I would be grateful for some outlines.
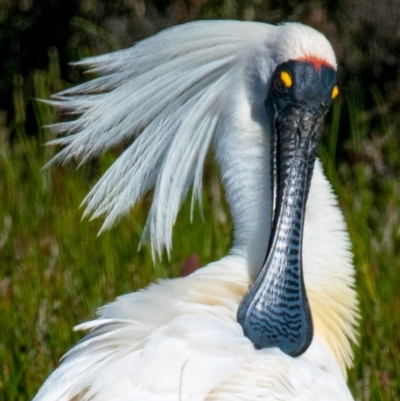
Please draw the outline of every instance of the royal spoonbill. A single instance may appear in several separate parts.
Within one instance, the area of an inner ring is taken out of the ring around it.
[[[171,233],[180,205],[192,186],[194,200],[201,196],[203,162],[209,149],[213,148],[220,170],[234,224],[234,240],[228,255],[184,278],[160,281],[138,292],[125,295],[100,309],[98,319],[82,324],[77,328],[91,331],[68,352],[37,394],[35,401],[103,401],[120,400],[149,401],[352,400],[346,384],[346,368],[352,364],[351,344],[356,340],[357,301],[354,289],[354,270],[344,220],[316,154],[324,115],[338,94],[335,55],[327,39],[315,30],[298,23],[287,23],[276,26],[253,22],[223,21],[199,21],[168,29],[125,50],[85,60],[77,64],[98,74],[98,78],[58,94],[51,103],[78,118],[53,125],[54,132],[67,135],[53,142],[64,147],[51,163],[63,163],[78,157],[83,163],[111,148],[124,144],[127,148],[90,192],[86,200],[86,213],[105,216],[104,229],[126,213],[146,191],[155,188],[145,232],[151,240],[154,255],[171,250]]]

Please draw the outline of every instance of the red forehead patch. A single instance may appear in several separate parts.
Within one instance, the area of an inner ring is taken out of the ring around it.
[[[320,59],[316,57],[311,56],[307,56],[299,59],[298,60],[300,61],[309,62],[313,64],[316,71],[318,71],[321,69],[322,65],[332,68],[334,67],[324,59]]]

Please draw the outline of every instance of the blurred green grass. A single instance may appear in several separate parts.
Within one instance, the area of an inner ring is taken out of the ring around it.
[[[145,198],[132,213],[109,232],[96,237],[102,221],[82,221],[79,205],[93,183],[115,159],[116,155],[110,154],[76,172],[73,165],[42,170],[54,150],[44,146],[49,134],[42,126],[57,119],[55,112],[45,104],[34,102],[39,135],[29,135],[24,129],[24,108],[28,99],[20,90],[22,77],[16,76],[14,98],[16,116],[8,127],[0,126],[0,189],[1,197],[0,220],[0,400],[30,400],[65,351],[82,336],[72,331],[73,326],[94,317],[97,308],[121,294],[138,289],[159,277],[174,277],[179,275],[182,264],[193,253],[198,253],[203,264],[221,258],[229,248],[232,227],[215,166],[210,157],[206,166],[203,221],[197,209],[190,223],[190,199],[185,202],[174,231],[174,249],[170,261],[164,259],[153,264],[149,248],[137,249],[150,201]],[[329,117],[329,127],[320,152],[327,174],[336,192],[345,215],[353,244],[362,317],[360,325],[360,345],[355,350],[355,366],[349,373],[349,383],[357,400],[400,400],[399,324],[400,250],[400,183],[399,179],[400,147],[396,134],[397,121],[382,113],[371,119],[363,111],[362,102],[354,95],[350,95],[336,103]],[[32,78],[33,98],[48,98],[50,94],[65,86],[59,79],[57,55],[55,53],[49,71],[37,71]],[[341,143],[342,119],[348,120],[349,139]],[[378,107],[383,102],[378,93],[374,93]],[[15,133],[15,139],[10,142],[9,131]],[[338,152],[346,156],[338,159]]]

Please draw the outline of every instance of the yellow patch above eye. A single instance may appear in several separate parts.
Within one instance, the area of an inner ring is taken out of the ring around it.
[[[288,72],[284,71],[283,70],[280,74],[280,78],[281,80],[287,88],[289,88],[291,87],[293,83],[292,78]]]
[[[331,98],[334,99],[339,95],[339,90],[338,86],[335,86],[332,91]]]

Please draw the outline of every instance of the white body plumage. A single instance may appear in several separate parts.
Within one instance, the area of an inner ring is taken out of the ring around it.
[[[257,275],[266,253],[271,221],[269,147],[268,117],[264,104],[272,72],[279,63],[308,57],[324,60],[336,68],[335,56],[325,37],[310,28],[297,24],[274,26],[259,23],[226,21],[205,21],[174,27],[123,51],[86,60],[79,63],[101,74],[99,78],[60,94],[52,103],[81,116],[75,121],[55,125],[54,130],[70,135],[54,142],[67,146],[54,158],[55,163],[79,156],[84,161],[116,145],[133,142],[92,190],[87,199],[87,212],[106,216],[105,227],[127,212],[148,189],[155,187],[154,198],[146,228],[155,253],[171,249],[171,232],[181,203],[193,182],[193,200],[200,197],[204,158],[210,146],[214,147],[235,226],[234,241],[228,256],[203,268],[186,278],[160,281],[139,292],[123,296],[101,309],[99,319],[83,324],[77,328],[93,330],[65,356],[59,368],[51,375],[37,395],[34,401],[189,400],[300,400],[353,400],[346,384],[346,367],[351,366],[351,342],[355,342],[357,307],[349,242],[342,215],[319,163],[316,164],[306,208],[303,244],[304,279],[314,324],[314,337],[308,350],[294,359],[276,348],[256,350],[237,322],[236,316],[239,304]]]

